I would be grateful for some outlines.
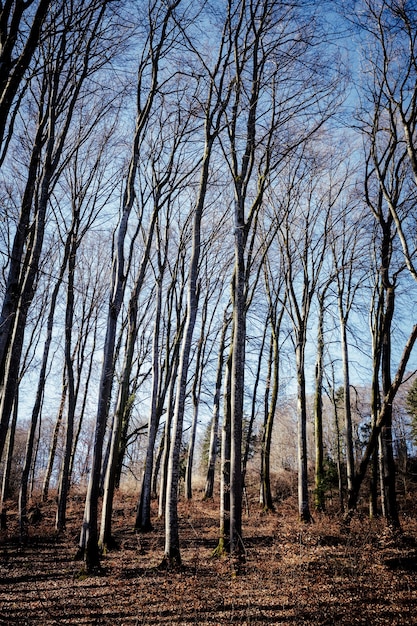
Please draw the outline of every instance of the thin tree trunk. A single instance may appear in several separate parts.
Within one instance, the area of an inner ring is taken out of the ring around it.
[[[385,511],[385,515],[388,525],[395,529],[399,529],[400,525],[396,495],[396,468],[394,458],[392,436],[392,403],[387,407],[383,427],[382,425],[380,436],[382,459],[382,481],[384,493]],[[382,385],[384,397],[388,394],[392,385],[391,374],[391,330],[394,311],[395,285],[390,285],[386,287],[386,304],[383,323],[381,364],[382,370]]]
[[[317,352],[315,372],[315,392],[314,405],[315,427],[315,508],[319,511],[325,511],[325,484],[324,461],[323,436],[323,379],[324,333],[324,304],[326,289],[319,296],[319,312],[317,336]]]
[[[64,366],[62,385],[61,399],[57,417],[52,438],[44,480],[42,490],[42,499],[45,503],[47,501],[52,473],[55,459],[58,442],[59,434],[61,428],[67,395],[68,385],[67,385],[65,368]]]
[[[161,271],[157,286],[156,310],[153,337],[152,362],[152,387],[150,413],[148,423],[148,437],[146,453],[145,466],[142,483],[141,493],[136,518],[135,528],[144,532],[152,531],[151,514],[152,478],[154,467],[154,452],[155,444],[160,418],[160,413],[158,409],[158,397],[160,389],[159,354],[159,341],[161,321],[162,302],[163,272]]]
[[[213,497],[215,470],[217,454],[218,440],[219,419],[220,399],[223,370],[226,335],[230,321],[230,317],[226,308],[224,313],[223,322],[220,340],[216,373],[215,391],[213,405],[213,413],[210,437],[207,472],[204,499],[208,499]]]
[[[225,553],[230,553],[230,466],[231,444],[231,387],[232,347],[226,363],[226,369],[224,383],[224,412],[222,425],[221,444],[221,462],[220,485],[220,513],[219,542],[213,554],[221,556]]]
[[[299,515],[301,521],[308,523],[312,520],[309,506],[308,489],[308,469],[307,446],[307,416],[306,393],[304,353],[305,347],[304,331],[301,329],[296,349],[297,377],[297,384],[298,390],[297,394],[298,416],[298,493]]]
[[[271,353],[270,357],[271,363],[271,378],[270,378],[272,390],[269,407],[265,407],[266,412],[262,445],[261,480],[261,504],[266,511],[274,511],[275,509],[272,496],[270,476],[270,469],[272,434],[275,414],[278,399],[279,383],[279,350],[277,333],[282,317],[282,312],[278,325],[272,327],[271,344]]]
[[[175,392],[177,373],[179,364],[178,357],[174,360],[173,375],[171,379],[168,397],[168,402],[164,434],[164,445],[162,461],[162,469],[160,479],[158,517],[160,518],[165,517],[167,496],[167,481],[169,458],[169,453],[171,445],[172,419],[173,421],[174,407]]]
[[[206,171],[202,177],[204,188],[194,214],[194,220],[187,304],[187,317],[180,357],[177,388],[172,430],[172,441],[170,447],[167,480],[167,494],[165,516],[165,544],[163,564],[167,566],[173,565],[177,566],[181,565],[181,560],[178,519],[178,489],[180,470],[180,456],[184,413],[188,372],[192,340],[198,305],[198,293],[197,280],[200,250],[200,232],[205,192],[207,183],[209,159],[207,155],[204,167]],[[206,155],[211,153],[208,149]]]
[[[196,359],[196,366],[192,390],[193,412],[190,435],[187,451],[185,477],[185,497],[188,501],[192,499],[192,478],[194,455],[198,418],[199,400],[201,388],[202,374],[202,365],[204,353],[204,335],[207,313],[207,299],[203,308],[201,326],[201,335],[198,343]]]
[[[8,434],[4,468],[2,482],[2,486],[0,508],[0,529],[5,530],[7,526],[7,518],[6,501],[10,496],[10,480],[13,461],[13,452],[14,448],[16,427],[18,414],[18,404],[19,388],[16,394],[16,399]]]
[[[242,461],[242,485],[244,490],[246,485],[245,485],[247,466],[252,443],[253,424],[254,425],[256,414],[257,394],[261,375],[263,354],[265,345],[268,324],[266,321],[264,328],[261,345],[258,356],[256,373],[253,385],[251,409],[251,412],[246,435],[244,451]],[[269,380],[269,373],[267,376],[267,380]]]
[[[65,529],[66,523],[66,510],[70,479],[70,467],[74,434],[74,419],[76,406],[76,402],[74,372],[71,350],[71,344],[74,313],[74,281],[76,261],[76,253],[78,245],[77,240],[77,226],[75,225],[72,234],[71,249],[69,254],[68,271],[67,304],[65,318],[65,363],[68,391],[66,430],[65,443],[58,490],[58,501],[56,519],[56,530],[59,532]],[[78,215],[74,215],[74,224],[78,223]]]
[[[346,452],[347,486],[348,500],[354,488],[353,484],[355,472],[354,453],[352,420],[351,407],[350,384],[348,345],[346,323],[340,306],[340,321],[343,375],[344,405]]]

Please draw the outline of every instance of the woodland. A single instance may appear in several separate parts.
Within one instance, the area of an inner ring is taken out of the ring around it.
[[[1,624],[159,624],[163,623],[412,624],[417,595],[417,515],[414,505],[417,475],[417,322],[417,5],[415,0],[197,0],[8,0],[0,3],[0,576]]]

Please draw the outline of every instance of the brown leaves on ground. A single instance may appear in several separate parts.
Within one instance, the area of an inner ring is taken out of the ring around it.
[[[137,534],[133,531],[135,515],[135,498],[120,495],[114,517],[114,529],[119,548],[102,556],[103,572],[101,576],[85,576],[81,563],[74,560],[82,514],[82,503],[72,503],[66,534],[57,537],[53,529],[54,506],[44,506],[42,522],[30,528],[29,542],[23,547],[16,540],[16,515],[11,511],[8,531],[1,531],[0,544],[0,624],[39,625],[161,625],[222,624],[255,625],[279,624],[395,626],[417,624],[417,520],[410,516],[402,516],[403,535],[394,536],[387,532],[383,521],[354,518],[348,534],[340,525],[337,516],[317,515],[314,524],[304,526],[298,522],[295,507],[286,502],[278,506],[275,514],[262,514],[253,503],[244,522],[245,564],[238,576],[233,575],[228,558],[211,558],[218,536],[217,506],[213,503],[197,501],[181,505],[181,534],[183,567],[177,571],[164,571],[158,567],[162,560],[164,542],[162,521],[157,521],[153,533]]]

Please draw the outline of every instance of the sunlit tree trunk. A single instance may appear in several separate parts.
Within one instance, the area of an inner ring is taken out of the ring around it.
[[[315,419],[315,508],[319,511],[325,511],[325,483],[324,460],[323,435],[323,395],[324,347],[325,343],[324,338],[324,320],[326,289],[326,285],[323,290],[318,294],[319,307],[317,329],[317,350],[315,370],[314,421]]]
[[[214,553],[218,555],[222,555],[230,552],[230,466],[231,444],[231,379],[232,347],[226,362],[226,369],[224,379],[224,390],[223,415],[221,437],[221,455],[220,478],[220,514],[219,541]]]
[[[5,452],[5,457],[1,489],[0,506],[0,528],[4,531],[7,527],[7,515],[6,502],[10,495],[10,480],[13,461],[13,454],[15,439],[16,428],[18,413],[18,408],[19,392],[17,389],[16,400],[13,410],[12,419],[10,424]]]
[[[213,413],[211,427],[210,439],[208,455],[208,463],[204,499],[213,498],[215,470],[217,456],[219,424],[220,402],[221,388],[223,375],[224,357],[227,330],[230,323],[230,317],[227,308],[224,313],[221,335],[219,345],[218,359],[217,363],[216,374],[215,390],[213,402]]]

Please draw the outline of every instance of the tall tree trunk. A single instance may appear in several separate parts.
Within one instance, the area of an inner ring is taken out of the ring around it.
[[[136,517],[135,528],[145,532],[152,530],[151,515],[152,479],[154,467],[154,451],[156,438],[160,419],[160,411],[158,405],[158,400],[160,388],[159,357],[159,341],[161,320],[162,302],[162,280],[163,276],[161,272],[157,286],[157,291],[155,321],[153,335],[152,364],[152,387],[150,413],[148,423],[148,437],[145,464],[140,499]]]
[[[243,210],[237,198],[235,204],[235,264],[233,294],[233,341],[231,387],[231,447],[230,470],[230,551],[239,557],[243,553],[244,549],[242,538],[242,435],[244,392],[245,351],[246,331],[246,301],[245,294],[246,280],[244,254],[244,221]]]
[[[196,365],[192,390],[193,414],[186,458],[185,483],[185,497],[188,501],[192,499],[192,481],[194,454],[196,438],[198,418],[199,403],[201,388],[202,376],[202,372],[205,343],[204,335],[207,315],[207,307],[208,301],[206,297],[202,311],[201,332],[197,348],[196,361]]]
[[[208,499],[213,497],[215,470],[217,455],[218,439],[219,419],[220,399],[223,370],[226,335],[230,320],[227,308],[224,313],[221,335],[220,339],[216,375],[215,390],[213,402],[213,412],[208,457],[208,463],[206,480],[204,498]]]
[[[171,436],[173,416],[174,412],[175,394],[177,375],[179,364],[179,353],[174,360],[172,375],[168,395],[168,399],[165,425],[164,432],[164,447],[162,461],[162,469],[160,479],[159,499],[158,508],[158,517],[160,518],[164,517],[166,512],[167,492],[167,481],[169,461],[169,457],[172,438]]]
[[[264,325],[262,340],[258,356],[256,372],[253,384],[251,411],[246,434],[244,444],[244,450],[242,458],[242,487],[245,491],[246,483],[245,485],[247,466],[252,445],[252,440],[253,428],[255,421],[258,396],[258,390],[262,367],[263,355],[266,340],[268,320]],[[269,371],[267,375],[267,380],[269,380]],[[269,360],[268,366],[270,366],[270,362]]]
[[[232,347],[226,363],[226,368],[224,382],[224,406],[221,439],[221,462],[220,485],[220,514],[219,541],[214,553],[220,555],[230,552],[230,468],[231,446],[231,387],[232,365]]]
[[[61,469],[58,492],[58,501],[56,519],[56,527],[57,531],[61,531],[65,529],[66,523],[66,516],[67,498],[69,489],[70,477],[69,471],[72,452],[74,432],[74,421],[76,405],[76,400],[74,374],[74,370],[71,349],[72,330],[74,315],[74,284],[76,261],[76,254],[78,245],[77,238],[78,215],[74,215],[74,228],[72,234],[71,246],[68,263],[68,274],[67,301],[65,319],[65,365],[68,389],[67,415],[64,452]]]
[[[392,404],[387,407],[384,423],[380,434],[382,461],[382,482],[384,494],[385,511],[385,515],[388,525],[396,529],[400,529],[400,525],[396,495],[396,468],[394,458],[392,436],[392,417],[393,415]],[[386,305],[384,315],[382,334],[382,352],[381,357],[382,379],[382,386],[384,397],[388,394],[392,385],[391,372],[391,335],[392,321],[394,314],[395,290],[395,284],[386,287]]]
[[[19,390],[17,390],[16,399],[8,434],[7,443],[2,481],[1,497],[0,504],[0,529],[5,530],[7,526],[7,518],[6,501],[10,496],[10,480],[13,461],[13,455],[17,420],[18,414],[18,400]]]
[[[62,385],[61,398],[57,418],[55,424],[50,447],[47,466],[45,473],[42,490],[42,499],[45,503],[47,501],[52,473],[53,469],[61,426],[66,402],[68,386],[66,379],[66,372],[64,367],[62,379]]]
[[[311,521],[311,517],[308,494],[308,468],[307,445],[307,412],[306,393],[305,370],[305,334],[303,328],[300,329],[296,349],[297,381],[298,427],[298,494],[299,516],[301,521],[308,523]]]
[[[167,494],[165,514],[165,543],[163,564],[167,566],[181,566],[181,560],[178,517],[178,489],[180,470],[180,456],[187,383],[191,347],[198,305],[199,289],[197,283],[200,253],[201,222],[208,180],[208,169],[210,160],[212,141],[206,145],[205,155],[202,168],[200,193],[194,213],[192,242],[187,299],[187,314],[180,356],[177,387],[172,429],[172,441],[170,447],[167,480]]]
[[[102,520],[99,539],[99,546],[112,545],[111,528],[111,522],[117,465],[119,460],[120,440],[123,417],[129,404],[130,388],[130,382],[135,345],[138,331],[138,301],[145,277],[147,267],[149,262],[150,248],[153,241],[153,235],[158,213],[159,207],[155,206],[151,219],[145,247],[142,258],[139,271],[130,297],[128,311],[128,334],[125,358],[124,360],[116,410],[112,428],[108,462],[105,470],[104,491],[102,510]],[[154,437],[152,443],[152,452],[153,454]],[[154,420],[158,419],[154,416]]]
[[[323,436],[323,372],[324,368],[323,364],[324,350],[324,304],[326,289],[319,296],[319,312],[317,332],[317,351],[315,371],[315,388],[314,407],[315,429],[315,508],[319,511],[325,511],[325,484],[324,461]]]
[[[346,460],[347,480],[347,486],[348,500],[354,488],[353,484],[354,482],[355,469],[354,456],[353,433],[351,407],[350,384],[348,345],[346,323],[340,304],[340,320],[341,342],[342,353],[343,373],[344,409],[345,429]]]
[[[271,396],[265,407],[265,418],[261,452],[262,456],[261,463],[261,493],[260,504],[263,506],[264,510],[271,511],[275,510],[273,502],[271,487],[270,472],[272,434],[275,415],[278,398],[279,384],[279,351],[277,331],[280,323],[276,327],[271,319],[272,326],[271,337],[271,352],[270,357],[271,367],[270,376]],[[280,319],[283,317],[281,313]]]

